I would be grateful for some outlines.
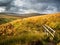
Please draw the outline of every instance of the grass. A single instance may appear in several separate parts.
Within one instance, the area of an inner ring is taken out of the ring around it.
[[[0,25],[3,24],[7,23],[11,21],[16,20],[15,18],[0,18]]]
[[[12,21],[8,22],[10,21],[6,21],[9,23],[1,24],[0,27],[0,45],[28,45],[32,44],[32,42],[37,43],[39,41],[40,42],[44,45],[48,43],[49,38],[47,38],[51,36],[48,36],[43,32],[44,28],[43,30],[42,25],[47,24],[48,25],[56,31],[56,32],[55,36],[53,40],[56,44],[57,43],[60,41],[60,13],[56,13],[58,14],[51,14],[40,16],[31,17],[20,19],[19,19]],[[56,35],[57,35],[57,36],[56,37]],[[33,44],[33,45],[34,45],[35,44]]]

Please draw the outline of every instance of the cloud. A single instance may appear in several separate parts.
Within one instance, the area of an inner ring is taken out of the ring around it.
[[[45,9],[43,13],[47,13],[45,14],[49,13],[53,13],[58,12],[57,8],[53,6],[48,6],[46,10]]]
[[[6,6],[10,4],[11,2],[12,1],[14,0],[1,0],[0,1],[0,6]]]
[[[16,0],[12,2],[15,4],[11,4],[17,6],[21,6],[25,4],[25,2],[21,0]]]
[[[48,5],[47,8],[41,13],[47,13],[45,14],[50,13],[54,13],[58,12],[58,8],[54,5]]]
[[[3,7],[7,7],[3,9],[5,9],[5,12],[10,13],[21,13],[19,14],[24,13],[35,13],[33,12],[38,13],[36,12],[41,13],[54,13],[60,11],[60,4],[59,6],[60,2],[59,4],[60,1],[58,0],[0,0],[0,2],[3,2],[3,3],[0,3],[3,4],[4,3],[5,4],[7,5]],[[8,5],[7,2],[10,2]],[[4,1],[5,1],[6,2],[4,2]]]
[[[5,7],[0,7],[0,12],[4,12],[5,11]]]
[[[19,10],[23,12],[20,13],[22,14],[25,13],[23,14],[30,13],[38,13],[38,11],[31,9],[27,10]]]
[[[34,2],[35,4],[32,3],[34,0],[32,1],[32,0],[29,0],[27,1],[27,0],[16,0],[16,1],[14,1],[14,4],[16,7],[11,7],[11,9],[9,10],[10,12],[16,12],[16,13],[34,13],[34,12],[37,13],[38,12],[38,13],[54,13],[54,12],[57,12],[57,8],[55,3],[46,3],[44,2],[44,3],[41,3],[41,2],[40,3],[37,3],[36,1],[38,0],[35,0],[35,2]],[[17,8],[16,8],[17,7]]]

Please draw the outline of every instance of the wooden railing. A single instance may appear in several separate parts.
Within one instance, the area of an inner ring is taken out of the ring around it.
[[[49,34],[53,37],[54,37],[55,33],[55,32],[52,28],[47,25],[43,25],[44,31]]]

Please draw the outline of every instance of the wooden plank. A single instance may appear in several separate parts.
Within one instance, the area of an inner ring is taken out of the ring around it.
[[[53,38],[54,36],[44,25],[43,27]]]
[[[55,32],[52,28],[47,25],[45,25],[49,30],[50,28],[50,32],[51,30],[54,34]]]

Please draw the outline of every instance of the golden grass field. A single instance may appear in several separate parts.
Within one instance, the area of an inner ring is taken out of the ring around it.
[[[49,43],[50,40],[49,39],[51,36],[47,36],[46,33],[43,32],[44,29],[43,29],[42,25],[46,24],[47,25],[50,26],[51,28],[54,29],[56,32],[55,36],[52,41],[57,44],[56,45],[60,45],[60,13],[56,13],[56,14],[47,14],[48,15],[32,16],[32,17],[27,17],[27,18],[19,18],[17,17],[17,18],[14,18],[12,17],[13,19],[10,20],[9,18],[7,19],[8,20],[6,23],[5,21],[2,22],[2,24],[0,24],[0,45],[32,45],[33,44],[33,45],[37,45],[36,43],[38,43],[38,45],[40,44],[40,45],[47,45],[47,43]],[[6,20],[6,17],[5,20]],[[11,20],[13,20],[11,21]],[[50,37],[48,38],[48,37]],[[1,16],[1,15],[0,15]],[[8,20],[9,19],[9,20]],[[4,22],[5,22],[5,23]],[[39,43],[38,42],[39,42]]]

